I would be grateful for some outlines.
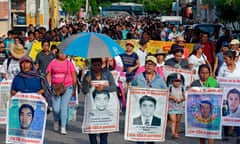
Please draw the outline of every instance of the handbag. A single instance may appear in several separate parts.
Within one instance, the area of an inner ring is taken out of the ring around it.
[[[66,91],[66,88],[64,84],[66,78],[67,72],[64,77],[64,78],[63,82],[62,82],[58,84],[52,86],[54,87],[52,87],[54,95],[56,95],[58,97],[62,96]],[[68,69],[68,61],[67,63],[67,71]]]
[[[66,87],[64,86],[64,82],[57,84],[53,86],[53,91],[56,96],[59,97],[65,93],[66,91]]]

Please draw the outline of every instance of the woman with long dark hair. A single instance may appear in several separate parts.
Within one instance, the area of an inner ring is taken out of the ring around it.
[[[211,71],[210,67],[206,64],[203,64],[199,66],[198,75],[199,75],[199,79],[192,82],[191,87],[210,87],[215,88],[219,85],[217,85],[217,81],[212,77],[210,75]],[[200,144],[205,144],[205,141],[208,140],[208,144],[214,144],[215,142],[215,140],[213,139],[200,138]]]

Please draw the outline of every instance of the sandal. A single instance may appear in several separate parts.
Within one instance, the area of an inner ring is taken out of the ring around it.
[[[179,137],[178,133],[177,135],[176,133],[174,136],[175,139],[178,139]]]

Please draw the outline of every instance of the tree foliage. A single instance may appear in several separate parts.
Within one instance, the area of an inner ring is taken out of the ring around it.
[[[63,10],[64,11],[71,15],[75,15],[79,12],[80,8],[84,8],[85,6],[85,1],[79,0],[60,0],[60,5]]]
[[[172,2],[174,2],[177,0],[89,0],[89,3],[92,11],[92,15],[96,15],[99,11],[99,6],[103,7],[106,6],[110,5],[113,2],[132,2],[137,3],[144,4],[145,10],[146,12],[151,13],[157,13],[166,14],[170,11],[171,11],[172,6]],[[66,12],[72,15],[76,15],[79,12],[80,8],[85,8],[85,6],[86,0],[60,0],[62,9]]]
[[[240,19],[240,1],[238,0],[214,0],[214,4],[216,5],[216,15],[222,20],[226,22],[232,22],[239,21]]]

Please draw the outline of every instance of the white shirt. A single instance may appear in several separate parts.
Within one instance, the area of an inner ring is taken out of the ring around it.
[[[236,62],[236,67],[233,72],[230,72],[226,64],[227,63],[223,63],[223,64],[220,68],[218,75],[220,77],[240,77],[240,64],[239,66]]]
[[[123,67],[123,65],[121,57],[118,55],[114,57],[116,64],[118,67]]]
[[[13,79],[20,71],[20,65],[19,60],[14,60],[16,59],[11,58],[11,60],[9,64],[9,66],[7,69],[7,63],[8,59],[5,59],[1,70],[0,72],[2,73],[6,73],[6,76],[7,80],[13,80]]]
[[[145,62],[147,54],[146,50],[142,51],[139,47],[139,50],[138,48],[136,52],[139,58],[140,64],[139,68],[140,67],[145,65]]]
[[[203,53],[199,59],[196,55],[191,55],[188,60],[189,65],[190,64],[193,64],[193,66],[192,70],[195,70],[196,72],[194,76],[194,79],[198,79],[199,78],[198,73],[199,66],[203,64],[206,64],[206,61],[205,60],[207,59],[205,55]]]
[[[157,67],[161,67],[165,65],[165,64],[164,60],[161,64],[159,63],[157,63]]]
[[[175,33],[171,32],[168,37],[169,41],[176,41],[177,36],[178,38],[178,33],[177,32]]]

